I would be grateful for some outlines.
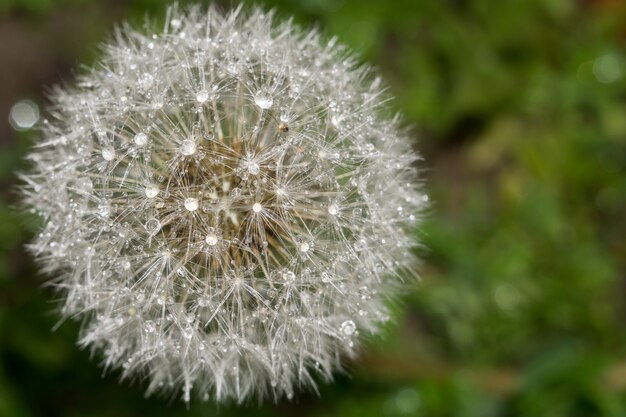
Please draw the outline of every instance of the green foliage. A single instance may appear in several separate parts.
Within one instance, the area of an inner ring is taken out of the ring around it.
[[[393,104],[413,126],[426,159],[422,166],[433,203],[424,230],[417,232],[425,242],[421,284],[396,309],[397,325],[389,328],[386,338],[373,340],[364,356],[350,367],[352,378],[340,376],[335,384],[322,385],[320,395],[303,395],[296,404],[218,408],[194,402],[188,412],[178,400],[141,399],[141,385],[117,384],[115,372],[102,379],[96,361],[74,347],[78,323],[66,323],[50,334],[55,322],[51,291],[41,288],[41,279],[21,247],[29,238],[32,219],[6,207],[14,201],[12,173],[23,154],[28,135],[14,137],[14,146],[0,154],[3,204],[0,217],[0,416],[31,416],[219,415],[302,416],[534,416],[617,416],[626,415],[626,335],[624,321],[626,258],[626,63],[623,44],[626,7],[617,1],[520,0],[344,1],[316,0],[268,0],[262,4],[276,8],[280,16],[295,15],[298,22],[317,24],[324,33],[336,35],[381,69],[397,99]],[[106,10],[103,4],[86,1],[5,0],[0,6],[7,18],[45,20],[47,14],[75,10]],[[164,4],[147,0],[135,0],[124,5],[127,18],[140,19],[146,11],[159,12]]]

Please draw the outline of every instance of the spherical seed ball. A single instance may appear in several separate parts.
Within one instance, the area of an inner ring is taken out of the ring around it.
[[[184,12],[170,7],[164,29],[146,34],[124,26],[104,49],[101,62],[70,87],[55,90],[53,119],[44,123],[42,138],[30,156],[33,166],[24,177],[24,199],[43,219],[43,228],[30,247],[64,295],[63,315],[83,320],[79,343],[103,355],[106,368],[121,367],[124,377],[145,376],[149,393],[179,391],[186,402],[194,390],[203,399],[291,398],[297,389],[313,385],[315,373],[328,380],[343,358],[354,354],[361,335],[375,333],[389,317],[384,302],[402,288],[402,277],[410,277],[415,242],[411,235],[426,200],[416,185],[415,156],[397,120],[386,113],[380,80],[367,68],[357,66],[334,40],[325,43],[316,32],[305,32],[262,11],[220,13],[195,7]]]

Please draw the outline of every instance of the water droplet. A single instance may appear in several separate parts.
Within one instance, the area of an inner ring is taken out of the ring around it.
[[[98,209],[98,213],[101,217],[106,218],[110,215],[111,208],[108,202],[103,202],[99,204]]]
[[[91,192],[93,188],[93,184],[90,178],[86,177],[82,177],[75,180],[74,185],[76,191],[84,193],[89,193]]]
[[[351,336],[356,330],[356,324],[351,320],[346,320],[341,324],[340,329],[345,335]]]
[[[109,146],[108,147],[104,147],[101,151],[101,154],[104,160],[109,161],[113,160],[115,157],[115,149]]]
[[[335,112],[333,112],[332,111],[330,120],[332,125],[337,128],[339,128],[342,124],[344,120],[344,116],[342,114]]]
[[[262,93],[255,96],[254,101],[256,105],[262,109],[268,109],[272,106],[273,102],[273,99],[269,96]]]
[[[189,197],[191,198],[186,198],[184,201],[184,207],[189,211],[194,211],[198,209],[199,205],[198,200],[195,198]]]
[[[209,94],[207,90],[202,90],[198,92],[197,91],[196,98],[197,102],[202,103],[206,102],[208,100],[209,96]]]
[[[259,213],[263,210],[263,206],[259,203],[258,202],[253,204],[252,209],[255,213]]]
[[[159,189],[157,185],[153,184],[148,184],[150,185],[147,185],[144,191],[146,197],[151,199],[157,196],[159,192]]]
[[[193,155],[196,151],[196,145],[194,141],[192,140],[187,139],[183,141],[182,142],[180,149],[182,154],[188,156]]]
[[[134,138],[134,142],[137,146],[142,147],[146,145],[147,141],[148,138],[146,133],[141,132],[137,134],[136,134]]]
[[[183,331],[183,337],[188,340],[192,338],[194,332],[194,328],[191,326],[186,326]]]
[[[307,242],[303,242],[299,245],[298,249],[300,252],[305,253],[309,251],[310,247],[310,246]]]
[[[154,333],[155,329],[156,331],[156,326],[154,322],[151,320],[149,320],[144,323],[144,331],[147,333]]]
[[[364,300],[372,299],[371,298],[371,294],[368,287],[366,286],[361,286],[358,291],[361,299]]]
[[[219,239],[218,238],[215,234],[211,233],[207,235],[205,239],[207,244],[210,246],[214,246],[218,243]]]
[[[282,275],[283,280],[290,282],[295,280],[296,275],[295,274],[293,271],[284,271]]]
[[[181,27],[182,23],[180,19],[172,19],[170,23],[172,27],[172,28],[177,29]]]
[[[152,235],[156,234],[160,229],[161,228],[161,224],[159,220],[155,218],[151,218],[145,223],[145,227],[148,232]]]
[[[333,216],[334,216],[338,213],[339,209],[338,208],[335,204],[331,204],[328,208],[328,213]]]
[[[253,175],[257,175],[259,173],[260,169],[259,165],[256,162],[250,161],[247,166],[248,172]]]
[[[9,121],[13,128],[19,131],[27,130],[33,127],[39,119],[39,108],[35,103],[29,100],[21,100],[14,104],[10,110]]]

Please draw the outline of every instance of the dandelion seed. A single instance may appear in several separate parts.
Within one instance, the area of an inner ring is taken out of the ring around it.
[[[51,120],[42,126],[42,140],[32,152],[30,172],[24,175],[23,192],[26,205],[42,216],[44,225],[29,248],[51,273],[63,295],[63,315],[83,320],[79,342],[102,355],[108,368],[122,368],[124,377],[146,376],[149,393],[175,393],[188,402],[191,398],[244,401],[252,397],[293,398],[297,389],[309,387],[317,377],[327,378],[341,366],[341,358],[354,355],[359,345],[359,328],[375,334],[390,315],[385,302],[403,288],[414,268],[414,233],[428,200],[417,184],[411,143],[396,119],[386,117],[384,87],[372,82],[374,71],[346,60],[347,48],[322,42],[318,33],[301,31],[290,23],[275,24],[273,14],[256,9],[223,14],[194,7],[182,12],[174,6],[168,11],[169,24],[160,32],[146,34],[124,27],[93,69],[81,76],[76,87],[56,89]]]

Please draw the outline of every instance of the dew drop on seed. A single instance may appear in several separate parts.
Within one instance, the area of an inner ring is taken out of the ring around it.
[[[182,142],[180,149],[182,154],[188,156],[193,155],[196,151],[196,145],[194,141],[188,139],[183,141]]]
[[[210,246],[215,246],[218,242],[218,238],[215,234],[211,233],[207,235],[205,239],[206,243]]]
[[[258,94],[254,99],[255,104],[262,109],[268,109],[272,106],[273,102],[272,98],[264,94]]]
[[[247,168],[249,173],[253,175],[257,175],[259,173],[260,169],[259,165],[255,162],[249,162]]]
[[[207,90],[202,90],[196,93],[196,99],[198,103],[203,103],[207,101],[209,97],[209,94]]]
[[[102,149],[101,154],[104,160],[109,161],[113,160],[115,157],[115,150],[111,147],[110,146]]]
[[[144,323],[144,331],[147,333],[154,333],[154,332],[156,329],[155,323],[151,320],[149,320]]]
[[[102,202],[104,203],[99,204],[98,209],[98,213],[101,217],[106,218],[110,215],[111,209],[110,205],[106,202]]]
[[[282,275],[283,280],[289,282],[294,281],[295,279],[295,273],[292,271],[285,271]]]
[[[337,212],[339,211],[337,206],[335,204],[331,204],[328,208],[328,212],[330,215],[334,216],[339,213]]]
[[[259,213],[263,210],[263,206],[259,203],[254,203],[252,207],[252,209],[255,213]]]
[[[186,326],[183,331],[183,337],[188,340],[192,338],[193,336],[194,330],[192,326]]]
[[[346,321],[345,321],[341,324],[340,329],[345,335],[351,336],[356,330],[356,326],[353,320],[348,320]]]
[[[195,198],[193,198],[189,197],[191,198],[186,198],[184,201],[184,206],[188,211],[192,211],[192,212],[198,209],[199,203],[198,205],[198,200]]]
[[[144,193],[145,193],[146,197],[151,199],[157,196],[159,192],[159,189],[157,185],[153,184],[148,184],[150,185],[146,186]]]
[[[141,132],[137,134],[136,134],[134,138],[134,142],[137,146],[142,147],[146,145],[147,141],[148,138],[146,133]]]
[[[344,117],[340,114],[333,113],[331,117],[331,123],[334,127],[339,128],[343,122]]]
[[[300,252],[305,253],[309,251],[310,247],[310,245],[306,242],[302,242],[299,246],[298,248]]]
[[[160,229],[161,228],[161,224],[159,220],[155,218],[151,218],[145,223],[145,227],[148,232],[152,235],[156,234]]]

